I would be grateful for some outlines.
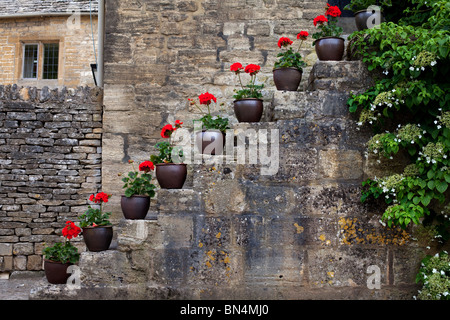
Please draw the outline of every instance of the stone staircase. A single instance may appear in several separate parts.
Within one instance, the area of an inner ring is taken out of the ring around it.
[[[256,123],[240,123],[234,126],[235,133],[252,128],[255,132],[279,130],[279,168],[275,174],[261,175],[261,164],[239,164],[235,157],[228,163],[230,156],[214,156],[215,163],[210,164],[206,156],[200,164],[189,165],[189,184],[180,190],[159,190],[151,219],[141,220],[121,220],[116,227],[116,244],[109,250],[102,252],[82,252],[79,264],[81,272],[81,287],[71,288],[65,285],[49,285],[32,291],[30,299],[364,299],[411,298],[415,291],[414,278],[421,250],[410,242],[409,234],[401,231],[385,229],[379,222],[379,209],[359,202],[361,180],[373,169],[370,160],[364,157],[365,145],[370,132],[356,130],[356,120],[349,114],[346,102],[350,92],[363,91],[370,83],[370,77],[361,61],[317,62],[311,70],[306,91],[292,92],[275,91],[266,115],[272,121]],[[367,287],[367,268],[373,264],[381,269],[381,290],[372,290]],[[272,141],[268,139],[269,150]]]

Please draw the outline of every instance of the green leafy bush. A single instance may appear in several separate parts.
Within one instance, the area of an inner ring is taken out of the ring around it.
[[[396,225],[405,228],[411,223],[419,224],[427,215],[438,218],[440,214],[432,208],[448,203],[447,191],[450,183],[450,84],[448,76],[449,67],[450,35],[448,28],[450,24],[450,15],[443,17],[442,12],[450,13],[450,8],[447,1],[430,1],[412,0],[409,7],[405,10],[405,17],[396,24],[392,22],[382,23],[379,28],[369,29],[353,33],[349,38],[353,43],[353,47],[371,71],[378,71],[380,76],[376,78],[375,85],[362,94],[352,95],[348,101],[349,111],[359,113],[358,126],[369,125],[373,127],[375,135],[368,141],[368,152],[391,159],[398,153],[404,150],[410,155],[410,164],[405,169],[403,173],[380,178],[371,178],[363,183],[364,189],[361,199],[365,201],[372,196],[376,198],[383,197],[389,206],[383,215],[383,219],[390,225]],[[447,23],[432,23],[438,16],[443,18]],[[426,21],[423,16],[416,17],[423,9],[427,10]],[[440,228],[443,236],[447,237],[446,228]]]

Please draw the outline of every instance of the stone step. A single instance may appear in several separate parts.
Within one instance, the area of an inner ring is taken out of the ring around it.
[[[322,90],[336,90],[347,93],[352,92],[357,93],[365,90],[373,84],[367,68],[363,62],[359,60],[356,61],[317,61],[314,65],[310,72],[309,79],[309,83],[307,87],[307,91]]]

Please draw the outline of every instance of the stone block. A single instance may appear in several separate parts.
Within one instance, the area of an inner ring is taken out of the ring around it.
[[[360,151],[354,150],[341,150],[332,149],[328,150],[323,150],[319,151],[319,161],[320,171],[321,175],[325,178],[338,179],[346,179],[350,180],[361,179],[363,175],[363,158]]]
[[[156,204],[156,208],[160,214],[181,214],[189,212],[197,212],[201,211],[200,195],[198,191],[195,191],[191,189],[159,189],[157,192]]]
[[[367,287],[367,283],[370,282],[369,276],[371,276],[373,272],[367,269],[371,266],[376,266],[380,272],[380,283],[382,286],[387,284],[388,271],[387,258],[387,248],[361,248],[355,247],[340,248],[337,250],[330,248],[321,248],[313,250],[308,250],[308,261],[309,283],[313,288],[336,287]]]

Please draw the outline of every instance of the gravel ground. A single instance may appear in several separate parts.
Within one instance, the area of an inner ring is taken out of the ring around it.
[[[9,279],[0,278],[0,300],[28,300],[31,289],[47,284],[45,276],[41,273],[32,273],[16,274],[14,273],[9,276]]]

